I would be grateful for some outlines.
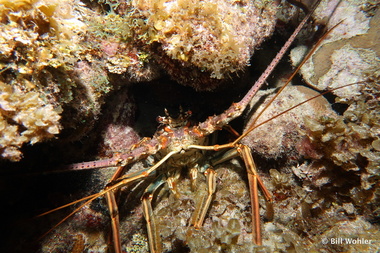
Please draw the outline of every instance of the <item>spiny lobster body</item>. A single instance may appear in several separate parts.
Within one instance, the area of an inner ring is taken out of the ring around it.
[[[211,116],[204,122],[202,122],[195,126],[188,126],[187,121],[183,121],[186,125],[178,127],[178,125],[169,124],[159,128],[155,133],[152,138],[144,138],[139,143],[132,146],[128,151],[118,154],[113,158],[95,161],[78,163],[67,166],[63,169],[70,170],[90,169],[107,167],[124,166],[135,162],[155,154],[159,151],[162,153],[167,153],[167,150],[187,150],[189,145],[200,145],[205,144],[205,138],[217,130],[220,130],[230,122],[241,115],[245,106],[241,106],[242,102],[239,103],[235,103],[222,114],[215,116]],[[162,118],[157,120],[162,123]]]

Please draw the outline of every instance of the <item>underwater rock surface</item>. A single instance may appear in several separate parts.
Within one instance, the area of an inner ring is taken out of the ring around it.
[[[151,81],[159,76],[162,68],[175,80],[198,90],[212,90],[236,71],[242,70],[249,64],[249,60],[255,48],[274,30],[276,7],[273,3],[244,1],[235,2],[225,1],[216,2],[212,1],[101,1],[97,4],[87,6],[78,0],[52,1],[31,1],[1,1],[0,6],[0,41],[1,49],[0,62],[2,90],[5,94],[9,89],[8,84],[21,93],[38,95],[38,106],[50,111],[42,123],[39,116],[28,115],[29,124],[22,120],[15,120],[13,115],[7,115],[6,100],[2,101],[2,119],[4,127],[9,125],[9,130],[1,130],[7,141],[3,141],[0,148],[1,156],[14,161],[22,159],[22,153],[19,149],[25,144],[33,144],[56,136],[61,132],[60,139],[67,141],[75,141],[84,137],[94,128],[101,113],[101,108],[114,91],[133,82]],[[38,129],[41,124],[45,124],[44,128]],[[28,128],[34,124],[34,130]],[[101,9],[110,8],[108,12]],[[10,123],[13,119],[17,123]]]
[[[282,159],[286,163],[300,159],[300,155],[297,149],[303,135],[300,131],[305,128],[304,118],[307,117],[318,118],[323,116],[335,118],[336,114],[332,109],[328,101],[323,97],[319,97],[292,110],[287,113],[272,120],[262,126],[255,129],[242,140],[242,143],[248,145],[255,153],[266,157],[266,159],[273,159],[278,160]],[[265,99],[258,107],[253,109],[255,112],[249,118],[246,124],[244,131],[246,131],[250,128],[258,125],[267,120],[271,119],[284,111],[318,94],[317,92],[304,86],[294,85],[285,88],[271,105],[266,109],[262,115],[258,115],[263,109],[267,105],[274,95],[275,91],[272,90],[260,91],[251,103],[252,107],[265,95]],[[255,121],[258,116],[260,117],[255,123]]]
[[[171,101],[164,103],[170,96],[180,100],[189,95],[184,87],[183,94],[162,84],[169,79],[157,79],[165,75],[198,90],[211,90],[225,82],[233,88],[217,99],[231,103],[244,96],[244,91],[232,98],[232,92],[237,86],[229,77],[244,68],[257,44],[250,39],[256,36],[259,44],[273,29],[275,9],[260,9],[260,15],[251,1],[127,1],[107,0],[82,2],[74,0],[68,1],[19,1],[0,1],[0,42],[0,151],[3,158],[14,161],[22,158],[25,147],[39,151],[40,145],[28,145],[47,141],[43,161],[37,161],[32,169],[46,164],[52,171],[58,164],[46,162],[59,142],[73,144],[55,156],[67,155],[59,163],[70,163],[68,157],[84,146],[93,153],[92,159],[100,159],[125,150],[141,139],[143,128],[157,128],[155,118],[168,106],[179,107]],[[379,81],[377,43],[379,7],[369,1],[342,1],[341,6],[336,11],[328,26],[345,19],[315,54],[302,72],[304,79],[317,90],[336,87],[353,82],[365,80],[365,84],[336,90],[336,101],[323,99],[312,101],[254,130],[243,142],[251,147],[259,174],[273,197],[273,209],[259,196],[263,235],[263,247],[252,243],[251,212],[246,170],[241,159],[237,158],[217,166],[217,189],[203,226],[198,231],[188,226],[196,205],[207,192],[205,178],[201,175],[196,192],[191,190],[187,169],[182,174],[177,186],[180,193],[178,199],[165,188],[158,191],[153,208],[164,250],[169,252],[376,252],[379,247],[379,186],[380,148],[379,87],[368,81]],[[40,241],[39,237],[73,210],[69,208],[38,219],[30,219],[43,212],[101,191],[115,172],[115,167],[89,173],[77,171],[59,174],[41,181],[27,174],[1,179],[0,185],[9,216],[18,221],[8,225],[11,239],[3,248],[22,251],[29,242],[37,252],[105,252],[109,249],[110,217],[104,198],[100,198],[86,206]],[[150,182],[149,180],[123,188],[119,199],[122,249],[126,252],[148,252],[148,240],[140,197]],[[289,87],[259,121],[263,121],[311,96],[311,91],[298,83]],[[250,107],[256,109],[272,95],[275,89],[260,90]],[[247,113],[237,126],[240,133],[249,127],[256,114]],[[133,172],[152,166],[155,161],[151,157],[126,169]],[[152,94],[143,88],[139,102],[132,89],[144,83],[143,87],[156,86]],[[334,238],[363,239],[370,243],[334,243]],[[328,14],[335,1],[322,1],[321,13]],[[189,104],[195,107],[209,97],[194,97]],[[257,35],[252,24],[256,19],[263,21]],[[160,113],[149,114],[145,111],[151,103]],[[74,163],[83,161],[86,154],[75,154]],[[135,123],[142,119],[153,121],[152,126]],[[344,109],[330,109],[337,102],[345,104]],[[303,57],[295,48],[292,53],[292,59]],[[222,132],[221,140],[230,139],[229,135]],[[7,162],[1,169],[14,169]],[[206,161],[214,152],[209,152],[204,155]],[[29,168],[31,159],[26,164],[14,163]],[[216,12],[220,15],[214,15],[206,22],[208,15]],[[209,108],[202,103],[200,112]],[[150,103],[148,96],[158,97]]]
[[[146,24],[149,29],[143,36],[148,37],[149,43],[158,44],[160,54],[156,59],[173,79],[180,83],[193,87],[197,90],[212,90],[220,84],[222,79],[228,78],[235,72],[245,69],[255,48],[259,47],[265,38],[269,37],[273,30],[276,19],[276,3],[269,1],[220,1],[208,0],[204,1],[184,0],[173,1],[173,0],[143,1],[134,1],[133,5],[147,18]]]
[[[377,71],[380,64],[380,45],[379,47],[380,12],[375,2],[367,1],[342,1],[335,10],[334,7],[338,1],[322,1],[321,5],[317,8],[315,16],[317,20],[328,20],[326,29],[330,29],[335,25],[341,22],[329,35],[322,43],[311,58],[301,69],[301,73],[309,85],[319,90],[333,89],[344,85],[350,83],[358,82],[363,80],[372,73]],[[360,86],[352,86],[334,91],[332,92],[340,98],[340,101],[347,101],[360,95]],[[305,47],[301,47],[292,49],[291,58],[295,66],[305,51]]]

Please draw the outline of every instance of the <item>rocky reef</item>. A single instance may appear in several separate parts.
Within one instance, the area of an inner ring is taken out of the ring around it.
[[[19,149],[26,143],[34,144],[43,140],[54,137],[54,135],[59,133],[61,126],[59,121],[60,117],[59,113],[55,110],[51,104],[45,104],[43,100],[39,97],[39,93],[32,91],[26,92],[21,90],[20,87],[10,85],[0,82],[1,89],[0,100],[1,107],[0,122],[0,132],[2,137],[0,141],[0,151],[2,157],[14,161],[21,159],[21,153]]]
[[[15,135],[19,139],[13,143],[4,143],[1,147],[2,157],[14,160],[20,160],[22,155],[18,148],[27,143],[32,144],[53,137],[64,128],[77,128],[76,136],[81,136],[80,122],[86,121],[89,127],[93,124],[95,115],[99,115],[102,102],[102,96],[110,90],[109,83],[101,68],[90,68],[87,63],[80,62],[80,55],[86,51],[81,42],[83,38],[79,35],[86,31],[86,24],[79,19],[79,11],[84,8],[79,2],[73,1],[2,1],[0,5],[1,21],[1,58],[0,62],[2,87],[1,110],[3,125],[8,125],[7,130],[2,130],[2,134],[5,139],[15,139]],[[41,123],[41,117],[36,112],[43,109],[45,119]],[[75,74],[78,69],[82,70],[80,81],[74,81],[79,77]],[[48,130],[48,125],[54,126],[54,130]],[[6,104],[12,102],[14,110]],[[68,107],[73,108],[70,113]],[[10,110],[14,111],[12,116]],[[14,150],[10,154],[9,150]]]
[[[345,1],[339,4],[336,9],[334,7],[339,1],[322,1],[315,14],[317,20],[327,20],[326,29],[330,29],[339,22],[341,22],[329,35],[322,43],[310,60],[302,67],[301,74],[308,84],[318,90],[332,89],[350,83],[361,81],[365,79],[367,75],[372,75],[373,72],[378,71],[380,51],[380,47],[377,42],[379,39],[379,25],[380,13],[375,2],[369,1]],[[351,87],[334,91],[333,93],[340,97],[340,101],[348,100],[360,95],[360,86],[351,86]],[[305,48],[301,46],[292,50],[291,57],[293,63],[297,64],[298,60],[303,54]],[[367,9],[372,11],[366,12]]]
[[[1,157],[16,161],[22,158],[20,147],[49,139],[61,133],[60,138],[69,141],[79,140],[93,129],[101,113],[101,108],[112,92],[133,82],[149,81],[158,77],[162,68],[173,79],[182,84],[189,85],[198,90],[212,90],[227,79],[235,72],[242,70],[249,64],[249,59],[255,49],[274,29],[276,6],[268,2],[259,2],[241,1],[237,2],[223,1],[218,2],[208,1],[102,1],[87,6],[79,1],[30,1],[4,1],[0,2],[1,26],[0,37],[1,51],[0,66],[1,72],[2,90],[5,94],[11,89],[24,94],[32,93],[37,100],[33,110],[44,107],[48,113],[44,122],[48,127],[37,129],[41,124],[39,116],[34,119],[33,114],[28,115],[28,125],[24,124],[24,120],[14,120],[15,115],[7,115],[7,97],[1,102],[3,126],[11,126],[6,130],[1,130],[6,139],[0,147]],[[13,103],[17,104],[16,98],[21,96],[13,96]],[[27,105],[14,105],[21,108]],[[35,129],[27,130],[33,125]]]
[[[379,247],[378,232],[379,175],[380,157],[378,146],[380,136],[379,125],[379,57],[377,39],[379,29],[376,21],[380,12],[374,3],[369,2],[347,1],[341,2],[335,9],[335,1],[322,1],[315,17],[328,15],[327,29],[342,21],[331,33],[301,70],[302,76],[308,85],[318,90],[323,91],[352,84],[348,87],[334,90],[334,97],[324,104],[333,103],[334,110],[329,107],[316,107],[312,104],[300,106],[253,131],[243,142],[251,147],[264,168],[269,172],[271,179],[263,178],[274,198],[274,220],[264,225],[268,238],[276,238],[272,233],[277,235],[282,234],[282,238],[274,244],[279,250],[302,252],[308,251],[339,252],[375,251]],[[302,97],[295,92],[285,93],[289,86],[262,116],[257,123],[280,113],[291,106],[283,106],[294,97]],[[300,46],[292,50],[291,59],[296,63],[297,54],[307,47]],[[360,238],[358,244],[349,242]],[[364,11],[372,5],[371,12]],[[257,106],[258,112],[262,106]]]
[[[39,169],[87,159],[83,154],[91,149],[90,159],[101,159],[126,150],[157,127],[156,117],[168,107],[175,108],[185,105],[203,117],[191,117],[193,124],[221,111],[241,98],[254,81],[246,68],[253,53],[273,31],[278,7],[273,1],[197,1],[193,0],[129,1],[108,0],[90,1],[67,0],[61,1],[33,0],[5,1],[0,1],[0,152],[2,159],[19,162],[1,161],[5,171],[25,165],[28,173],[37,171],[42,174],[46,172]],[[195,191],[191,189],[188,171],[184,170],[177,184],[179,196],[170,193],[166,186],[159,190],[153,202],[157,226],[165,252],[375,252],[379,247],[379,190],[380,144],[379,91],[378,4],[373,1],[343,1],[335,8],[336,1],[323,1],[314,16],[315,21],[322,23],[329,17],[326,27],[331,27],[343,19],[300,71],[305,83],[295,80],[253,124],[256,116],[277,90],[276,86],[285,77],[281,76],[271,79],[275,84],[257,94],[243,118],[231,123],[240,132],[269,119],[241,141],[251,148],[261,177],[273,198],[272,206],[260,195],[260,213],[262,218],[263,246],[257,246],[252,241],[251,209],[246,171],[240,157],[214,167],[217,173],[217,189],[203,226],[196,230],[189,225],[196,206],[207,193],[206,180],[201,176]],[[8,216],[18,220],[13,224],[6,223],[12,238],[4,251],[24,249],[29,242],[36,252],[105,252],[109,246],[110,217],[104,198],[99,198],[83,208],[40,241],[39,237],[71,212],[70,208],[34,220],[31,225],[24,221],[44,212],[102,190],[116,169],[106,168],[92,173],[79,171],[29,178],[29,174],[12,176],[0,181],[2,193],[9,208]],[[121,189],[119,198],[122,250],[128,252],[148,252],[148,241],[140,198],[150,179]],[[326,98],[320,97],[271,120],[276,115],[327,89],[331,89],[355,82],[363,83],[336,90]],[[301,59],[311,40],[307,31],[289,55],[294,65]],[[283,27],[289,26],[300,14],[299,10],[284,3],[280,16],[288,12],[291,18],[280,18]],[[149,167],[156,161],[151,157],[126,169],[133,172]],[[219,140],[224,143],[233,137],[221,131]],[[30,152],[45,154],[43,159],[35,161]],[[205,161],[215,153],[210,151],[204,154]],[[347,243],[346,239],[363,241],[359,243]],[[272,49],[265,49],[263,55],[272,54]],[[335,243],[337,238],[347,238],[342,242]],[[48,164],[46,157],[56,162]],[[280,35],[272,41],[283,40]],[[225,93],[217,93],[219,89],[225,89]],[[250,80],[245,88],[245,78]]]
[[[336,114],[332,109],[330,104],[324,97],[320,97],[302,105],[272,120],[272,118],[282,112],[318,94],[317,92],[304,86],[294,85],[285,88],[275,100],[256,121],[258,115],[272,98],[276,90],[270,89],[264,91],[260,91],[255,98],[251,101],[252,107],[256,112],[252,114],[246,124],[244,131],[267,120],[271,120],[253,131],[241,142],[247,145],[254,150],[257,155],[266,157],[266,159],[282,160],[286,163],[290,163],[300,159],[300,155],[297,146],[303,135],[300,131],[305,128],[304,118],[308,116],[314,118],[318,118],[323,116],[335,118]],[[258,106],[254,107],[263,96],[266,99]],[[273,133],[268,136],[268,132]]]
[[[234,73],[245,69],[253,52],[273,30],[275,22],[276,6],[274,2],[268,1],[197,1],[189,0],[163,1],[136,1],[135,6],[147,19],[146,24],[149,30],[144,35],[150,43],[157,45],[159,54],[156,59],[172,78],[182,84],[191,86],[198,90],[211,90],[220,85],[222,80],[229,77]]]

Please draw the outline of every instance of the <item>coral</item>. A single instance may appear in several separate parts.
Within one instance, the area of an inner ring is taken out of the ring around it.
[[[39,97],[53,108],[61,117],[62,136],[68,141],[79,140],[94,128],[101,113],[101,108],[111,91],[116,90],[127,83],[151,80],[159,76],[159,68],[154,60],[162,52],[171,59],[183,61],[186,66],[182,66],[184,70],[188,67],[197,69],[198,73],[208,72],[204,81],[208,82],[210,77],[221,78],[246,66],[253,49],[272,31],[275,8],[266,11],[264,2],[254,6],[250,3],[231,4],[227,2],[215,3],[197,2],[192,4],[182,1],[170,4],[147,2],[133,2],[103,1],[99,2],[110,6],[110,12],[106,13],[92,10],[77,0],[53,1],[1,1],[0,6],[0,39],[1,53],[0,57],[1,81],[14,86],[21,90],[37,92]],[[258,20],[262,21],[261,31],[251,26]],[[171,74],[181,76],[180,72],[168,67]],[[211,86],[204,87],[200,86],[196,89],[211,89]],[[164,25],[177,24],[171,28],[160,26]],[[193,76],[184,78],[192,83]],[[161,49],[157,51],[157,43],[161,45]],[[216,11],[219,15],[208,15]],[[256,13],[263,13],[266,18]],[[45,136],[37,142],[47,138]]]
[[[380,140],[379,95],[378,88],[373,84],[367,84],[361,91],[357,101],[352,101],[350,105],[343,115],[336,118],[323,117],[321,118],[306,118],[305,123],[307,136],[303,142],[299,147],[299,151],[305,155],[314,158],[313,162],[309,166],[308,172],[312,174],[314,170],[318,170],[317,178],[323,169],[326,173],[334,169],[334,173],[341,173],[354,174],[360,177],[360,184],[355,186],[351,191],[360,196],[358,199],[354,196],[352,198],[353,202],[357,205],[373,201],[372,194],[376,193],[377,183],[379,179],[380,153],[376,144]],[[324,183],[332,183],[330,179]],[[303,148],[307,146],[307,151]]]
[[[40,98],[41,102],[34,102],[40,106],[44,104],[45,108],[56,113],[56,122],[61,115],[60,126],[67,128],[65,110],[67,104],[77,102],[80,96],[76,97],[77,93],[74,88],[77,85],[73,82],[70,71],[81,48],[77,45],[80,40],[79,34],[86,29],[86,25],[77,18],[82,7],[77,1],[18,1],[11,4],[7,1],[3,1],[0,5],[1,21],[0,35],[1,52],[0,57],[1,81],[13,87],[13,92],[21,91],[27,96]],[[44,131],[40,131],[40,139],[36,135],[35,139],[29,143],[33,144],[54,135],[47,135]],[[21,101],[12,101],[16,103],[23,103],[23,96],[14,95],[14,99],[18,98]],[[77,119],[82,120],[86,117],[81,115]],[[86,103],[92,103],[87,101],[82,101],[82,105]],[[46,115],[47,119],[53,113]],[[93,114],[86,112],[87,116]],[[58,134],[58,129],[53,134]],[[57,127],[60,123],[54,123]],[[80,115],[76,112],[75,116]]]
[[[97,52],[93,53],[92,57],[86,56],[86,60],[97,62],[106,68],[110,73],[119,74],[125,74],[125,78],[130,81],[135,82],[149,81],[156,78],[160,75],[158,71],[159,69],[151,58],[151,53],[144,43],[139,42],[137,31],[143,27],[143,20],[140,14],[133,10],[132,6],[128,6],[128,10],[123,14],[118,14],[114,12],[107,13],[104,15],[97,15],[87,19],[89,35],[92,39],[90,43],[85,43],[90,48],[96,48]]]
[[[6,84],[0,81],[0,132],[1,136],[0,145],[0,151],[1,157],[14,161],[18,161],[23,157],[19,149],[25,143],[33,144],[53,137],[59,133],[61,127],[60,122],[59,110],[54,109],[52,105],[45,102],[39,97],[39,93],[31,91],[29,92],[22,91],[19,87]]]
[[[147,19],[146,24],[147,28],[141,36],[149,43],[159,42],[159,61],[171,76],[175,80],[183,84],[189,85],[199,90],[211,90],[221,83],[219,79],[227,78],[234,72],[244,69],[248,64],[254,49],[272,32],[275,19],[276,7],[273,3],[266,1],[241,1],[237,2],[223,1],[205,1],[180,0],[176,1],[136,1],[135,6]]]
[[[364,111],[368,109],[365,103],[361,103],[351,107],[355,110],[347,110],[344,114],[337,119],[326,117],[313,119],[307,118],[305,122],[307,131],[307,136],[309,136],[310,146],[314,143],[317,154],[313,158],[318,159],[322,158],[331,160],[335,164],[347,170],[357,170],[359,165],[356,163],[359,155],[369,159],[369,168],[375,168],[378,164],[375,158],[379,155],[373,144],[379,142],[379,133],[378,114],[375,110],[371,111]],[[312,157],[313,155],[308,156]]]
[[[30,92],[30,97],[38,97],[41,101],[36,104],[45,104],[46,112],[54,111],[61,120],[54,123],[61,129],[61,141],[73,141],[83,138],[94,128],[101,113],[102,106],[112,90],[118,89],[127,82],[148,80],[157,76],[156,68],[149,64],[149,55],[130,44],[132,34],[125,20],[131,20],[128,16],[123,19],[119,14],[104,14],[90,10],[77,0],[53,1],[42,1],[1,1],[0,6],[0,82],[13,86],[13,90],[26,94]],[[25,143],[34,144],[55,136],[42,130],[33,132],[34,140],[26,139],[22,140],[13,138],[2,149],[8,146],[7,153],[4,158],[18,160],[22,157],[19,148]],[[117,80],[111,81],[113,74],[124,75]],[[16,130],[9,128],[8,133],[25,130]],[[59,134],[58,128],[50,133]],[[54,118],[51,112],[46,117]],[[14,95],[13,99],[24,97]],[[22,101],[14,101],[14,103],[24,103]],[[10,155],[11,149],[14,154]]]
[[[309,84],[318,79],[320,86],[314,86],[319,89],[340,87],[346,84],[363,81],[363,83],[334,91],[337,103],[347,104],[347,109],[343,110],[342,115],[337,115],[330,110],[330,114],[312,112],[311,108],[295,109],[285,115],[283,122],[273,120],[273,126],[270,122],[263,126],[263,133],[257,128],[243,141],[251,147],[261,163],[257,167],[268,167],[271,180],[264,179],[265,184],[273,195],[274,201],[274,209],[282,212],[275,212],[274,220],[265,224],[265,233],[281,234],[280,239],[276,242],[277,248],[286,251],[293,250],[301,252],[308,251],[341,252],[374,251],[379,246],[376,240],[377,233],[367,232],[379,230],[376,221],[378,213],[376,206],[379,200],[379,156],[378,145],[380,136],[379,125],[379,96],[378,85],[379,81],[377,47],[372,42],[377,35],[376,11],[370,22],[370,17],[354,8],[351,1],[342,2],[343,7],[356,13],[343,21],[342,27],[338,27],[304,67],[302,74]],[[361,243],[335,242],[336,238],[359,239]],[[276,108],[274,113],[269,106],[267,114],[275,115],[281,110]],[[278,99],[273,107],[284,104],[283,98]],[[348,28],[347,22],[352,24],[350,31],[345,33],[340,30]],[[293,61],[299,48],[292,51]],[[269,118],[264,115],[259,121],[263,121]],[[310,61],[314,63],[314,69],[309,67]],[[291,92],[291,96],[300,96],[295,92]],[[363,42],[369,42],[363,49]],[[343,13],[338,8],[337,15]],[[272,245],[269,241],[263,245]],[[329,74],[321,76],[320,72]],[[249,115],[251,120],[256,116]],[[288,160],[281,159],[284,155]],[[364,35],[357,35],[360,31]],[[322,81],[328,85],[321,85]],[[323,53],[324,57],[319,56]]]

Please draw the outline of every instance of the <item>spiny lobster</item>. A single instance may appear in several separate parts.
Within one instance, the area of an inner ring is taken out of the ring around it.
[[[181,169],[185,167],[190,168],[190,176],[192,188],[196,188],[196,181],[198,173],[203,173],[206,178],[208,190],[207,195],[198,206],[191,221],[193,227],[197,229],[201,227],[212,201],[216,188],[216,174],[213,167],[220,163],[238,156],[242,158],[245,164],[247,171],[252,209],[252,215],[253,241],[258,245],[262,245],[258,192],[259,187],[268,203],[272,201],[271,195],[264,185],[257,172],[250,148],[245,145],[241,144],[241,140],[257,127],[265,123],[255,124],[257,117],[251,127],[232,142],[221,145],[207,145],[207,137],[216,131],[224,128],[233,120],[242,115],[252,99],[271,73],[311,15],[313,10],[306,16],[293,33],[264,72],[244,97],[238,102],[233,104],[221,114],[209,117],[205,121],[191,127],[188,122],[191,112],[181,113],[178,119],[171,118],[167,112],[165,117],[157,117],[161,125],[152,138],[145,138],[133,146],[126,152],[116,155],[112,158],[98,161],[86,162],[70,165],[67,169],[75,170],[114,167],[118,168],[105,188],[100,192],[81,199],[42,214],[42,216],[83,201],[80,205],[54,227],[55,228],[92,201],[101,196],[105,196],[111,217],[113,245],[115,252],[122,252],[120,237],[120,229],[117,198],[118,189],[133,183],[153,176],[155,178],[145,190],[141,198],[143,206],[143,211],[147,226],[150,252],[155,253],[162,252],[160,238],[153,213],[152,202],[154,193],[165,183],[174,195],[179,195],[175,184],[180,175]],[[133,173],[122,175],[124,168],[129,165],[147,158],[154,155],[158,161],[152,166]],[[207,161],[203,158],[202,150],[219,151],[219,153]],[[290,81],[288,81],[268,104],[272,102]],[[300,65],[301,66],[312,53],[313,49]],[[289,80],[294,76],[300,67],[298,67]],[[320,1],[318,1],[313,8],[314,10]],[[226,149],[231,149],[225,152],[220,152]]]

